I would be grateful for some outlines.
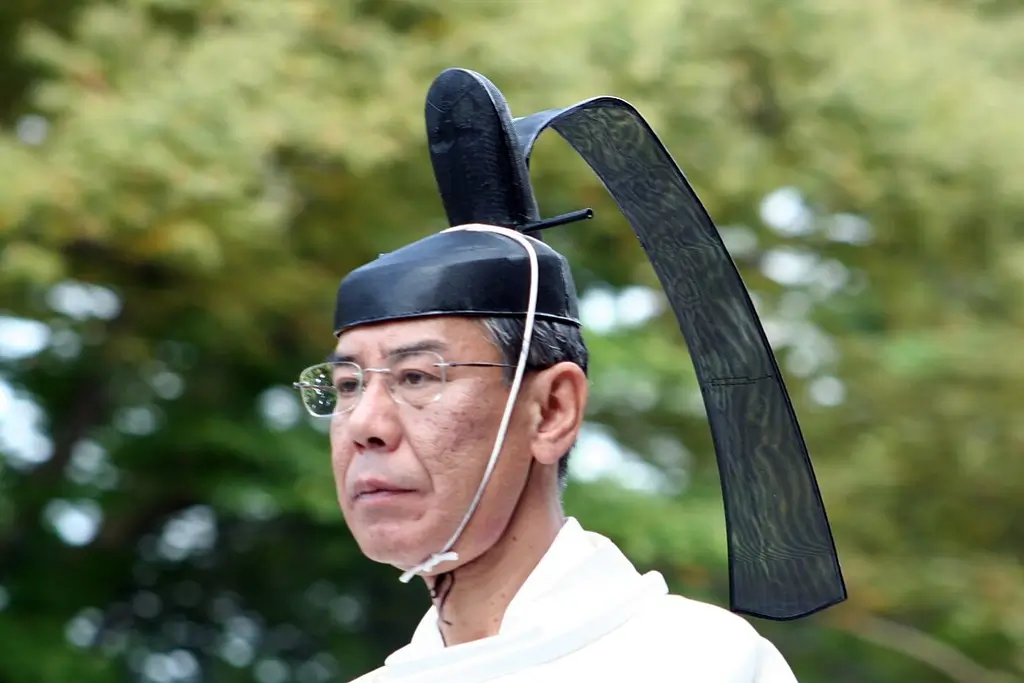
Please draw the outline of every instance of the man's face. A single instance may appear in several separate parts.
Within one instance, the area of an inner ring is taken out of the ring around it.
[[[383,375],[367,372],[362,397],[351,412],[332,418],[330,436],[333,468],[340,505],[348,526],[366,557],[407,570],[443,548],[468,510],[486,469],[509,393],[501,367],[446,367],[446,381],[440,399],[420,407],[397,403],[389,392]],[[395,349],[423,343],[436,343],[444,362],[503,362],[497,347],[488,339],[481,324],[471,319],[442,317],[369,326],[344,333],[337,343],[336,355],[350,357],[364,368],[385,368]],[[479,556],[498,540],[510,519],[530,470],[529,438],[518,408],[510,424],[499,461],[478,509],[455,547],[461,563]]]

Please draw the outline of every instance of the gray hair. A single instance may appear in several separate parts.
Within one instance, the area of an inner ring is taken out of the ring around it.
[[[588,369],[589,353],[580,328],[575,325],[539,319],[535,321],[527,364],[527,370],[542,370],[563,362],[570,362],[579,366],[586,376]],[[517,366],[524,337],[525,320],[516,318],[492,317],[483,320],[483,324],[492,341],[499,349],[505,364]],[[567,480],[569,458],[575,444],[560,458],[558,465],[558,478],[560,486],[564,488]],[[505,370],[505,378],[508,383],[512,382],[516,369],[512,367]]]

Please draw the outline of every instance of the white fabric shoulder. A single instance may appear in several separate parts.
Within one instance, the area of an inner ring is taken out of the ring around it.
[[[796,679],[786,661],[776,647],[766,639],[745,619],[719,606],[675,595],[666,595],[649,611],[626,626],[620,636],[636,644],[631,648],[638,660],[646,660],[657,668],[685,672],[687,677],[710,681],[725,681],[740,683],[796,683]]]
[[[666,626],[671,625],[675,634],[684,635],[702,641],[724,642],[741,647],[755,647],[760,636],[752,625],[740,616],[716,605],[674,594],[665,595],[657,610],[650,618],[664,621]]]
[[[757,676],[754,683],[798,683],[796,678],[788,663],[775,645],[766,639],[761,638],[761,651]]]

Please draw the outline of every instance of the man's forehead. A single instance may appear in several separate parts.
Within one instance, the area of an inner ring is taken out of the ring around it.
[[[472,347],[486,342],[479,320],[449,316],[439,316],[424,319],[388,322],[354,328],[339,335],[333,356],[357,359],[382,358],[409,351],[431,351],[442,354]]]

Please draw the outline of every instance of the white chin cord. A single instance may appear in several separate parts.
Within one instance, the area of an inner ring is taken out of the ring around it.
[[[526,250],[530,264],[530,286],[522,346],[514,377],[503,416],[489,461],[473,500],[457,529],[441,551],[433,554],[423,562],[403,573],[400,578],[401,583],[408,583],[414,576],[429,573],[445,562],[458,561],[459,555],[451,550],[464,531],[481,500],[487,485],[496,465],[506,434],[525,371],[531,345],[538,297],[539,277],[537,256],[534,247],[526,236],[514,230],[493,226],[472,224],[450,228],[444,232],[464,230],[469,231],[488,232],[503,235],[515,240]]]

